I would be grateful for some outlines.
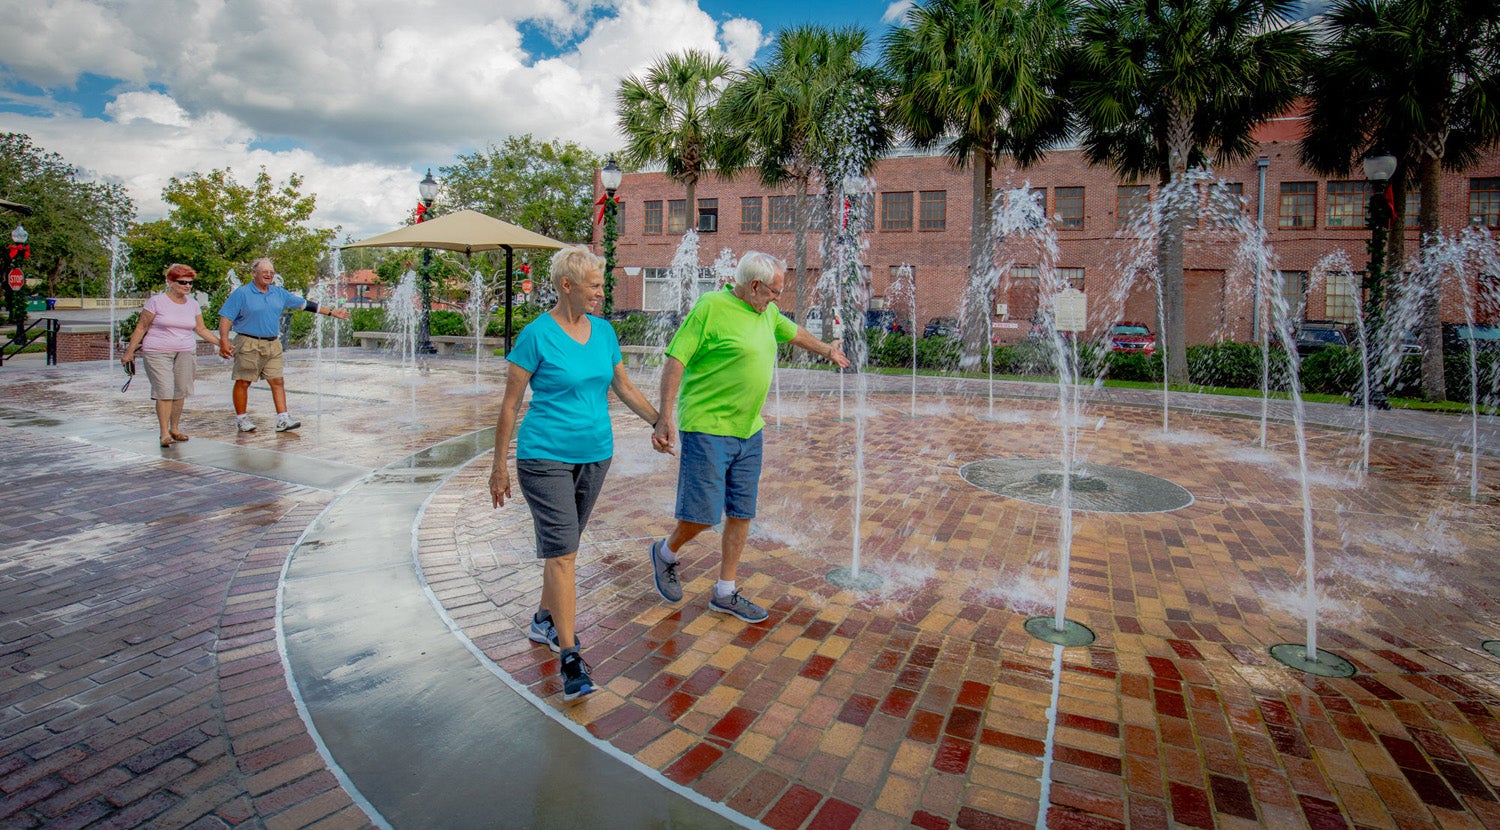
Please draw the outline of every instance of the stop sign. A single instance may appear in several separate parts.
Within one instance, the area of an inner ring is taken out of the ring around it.
[[[523,292],[527,293],[531,293],[533,287],[532,282],[530,279],[523,280],[521,285]]]
[[[14,268],[9,272],[8,279],[9,287],[13,290],[20,290],[24,285],[24,277],[20,268]]]

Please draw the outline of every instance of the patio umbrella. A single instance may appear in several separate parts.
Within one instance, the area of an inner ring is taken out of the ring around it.
[[[0,199],[0,209],[7,209],[23,215],[32,215],[33,209],[26,205],[3,199]]]
[[[512,337],[512,307],[513,253],[516,248],[556,250],[567,244],[473,210],[463,210],[342,246],[342,248],[377,247],[403,247],[441,249],[464,253],[466,257],[476,252],[502,250],[506,251],[505,308],[505,332],[506,352],[510,350]]]

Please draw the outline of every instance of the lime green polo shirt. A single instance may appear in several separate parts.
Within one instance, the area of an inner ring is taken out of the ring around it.
[[[797,327],[772,302],[762,314],[733,294],[731,285],[700,298],[671,340],[666,352],[685,366],[679,393],[678,422],[680,430],[748,439],[766,425],[761,414],[772,380],[778,343],[789,341],[797,335]]]

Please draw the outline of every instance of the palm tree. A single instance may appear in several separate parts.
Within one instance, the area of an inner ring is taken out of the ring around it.
[[[1085,7],[1079,22],[1079,45],[1073,77],[1074,100],[1084,124],[1083,145],[1090,163],[1108,163],[1125,180],[1154,175],[1163,186],[1209,160],[1229,162],[1247,157],[1253,148],[1252,130],[1259,123],[1285,110],[1297,97],[1307,48],[1307,32],[1289,25],[1293,0],[1096,0]],[[1168,206],[1161,221],[1157,260],[1163,295],[1168,377],[1175,382],[1187,381],[1183,249],[1188,212]]]
[[[1022,167],[1040,159],[1047,149],[1066,138],[1070,116],[1059,85],[1073,13],[1070,0],[933,0],[909,10],[905,25],[891,30],[884,41],[885,62],[896,79],[888,116],[921,148],[943,142],[955,166],[973,165],[970,283],[986,274],[990,266],[989,209],[993,194],[993,171],[1000,156],[1010,154]],[[977,362],[980,344],[987,342],[989,296],[981,302],[965,301],[965,362]]]
[[[884,125],[877,120],[871,133],[852,146],[842,129],[847,113],[865,103],[878,100],[882,84],[878,69],[860,63],[867,34],[857,27],[835,30],[810,24],[780,31],[768,62],[741,72],[725,90],[718,111],[722,130],[730,137],[720,162],[726,170],[753,164],[763,184],[771,188],[791,183],[795,190],[794,228],[795,270],[792,280],[797,313],[807,314],[807,233],[811,203],[809,195],[833,156],[854,152],[856,169],[867,174],[888,145]]]
[[[687,229],[697,226],[696,184],[713,165],[718,138],[712,125],[714,108],[731,71],[728,61],[699,50],[688,50],[681,53],[668,55],[649,67],[643,79],[633,74],[623,80],[617,94],[617,113],[620,127],[626,138],[623,160],[632,167],[662,162],[669,177],[684,183],[687,211]],[[680,293],[685,304],[692,295],[689,285]],[[680,307],[679,312],[685,315],[689,309]]]
[[[1439,231],[1442,168],[1461,171],[1477,162],[1482,152],[1500,142],[1500,7],[1490,0],[1343,0],[1320,21],[1326,34],[1310,67],[1308,127],[1301,147],[1304,164],[1327,175],[1355,170],[1361,156],[1372,151],[1388,152],[1398,158],[1398,172],[1394,180],[1396,214],[1388,261],[1403,262],[1404,191],[1414,183],[1422,194],[1419,221],[1423,246]],[[1422,389],[1425,398],[1441,401],[1446,395],[1443,371],[1439,291],[1429,291],[1423,300],[1420,327],[1423,344]]]

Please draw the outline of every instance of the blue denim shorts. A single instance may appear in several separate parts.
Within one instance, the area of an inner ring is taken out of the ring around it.
[[[611,460],[584,464],[574,464],[544,459],[516,459],[516,466],[520,487],[532,514],[537,544],[537,557],[543,559],[552,558],[578,552],[582,533],[603,485]]]
[[[759,431],[747,439],[693,432],[681,432],[680,437],[681,449],[675,517],[679,520],[704,525],[717,525],[722,514],[734,519],[752,519],[756,513],[758,486],[762,465],[763,432]]]

